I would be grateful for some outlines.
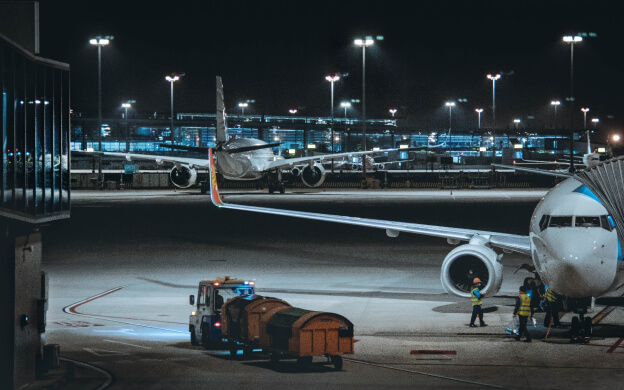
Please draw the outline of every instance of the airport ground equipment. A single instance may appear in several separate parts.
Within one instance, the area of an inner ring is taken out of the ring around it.
[[[229,341],[229,347],[231,355],[236,355],[238,350],[241,345],[245,354],[251,353],[254,348],[260,348],[259,342],[260,334],[260,324],[263,317],[268,313],[272,313],[274,309],[285,309],[292,306],[281,299],[256,295],[251,297],[245,297],[239,296],[228,300],[223,306],[222,325],[222,337]]]
[[[343,316],[333,313],[313,311],[291,307],[289,308],[277,308],[263,316],[260,322],[260,334],[259,343],[261,347],[271,352],[271,364],[278,364],[280,359],[297,359],[297,363],[301,365],[311,364],[314,356],[325,356],[337,371],[342,369],[342,354],[354,354],[353,324]]]
[[[206,349],[215,347],[221,345],[224,341],[222,334],[222,326],[221,311],[224,302],[236,297],[253,297],[255,290],[255,282],[249,280],[235,279],[226,276],[212,280],[202,280],[199,284],[197,298],[195,302],[195,295],[190,295],[189,300],[190,304],[196,306],[189,318],[189,324],[190,340],[192,345],[202,345]]]

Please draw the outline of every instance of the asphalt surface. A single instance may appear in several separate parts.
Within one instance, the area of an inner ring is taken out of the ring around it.
[[[445,240],[405,234],[391,239],[381,230],[218,209],[196,191],[148,191],[72,192],[72,219],[51,225],[44,233],[44,268],[50,276],[50,301],[47,316],[46,342],[60,344],[62,357],[76,363],[74,388],[154,389],[219,387],[224,388],[320,389],[436,388],[614,388],[621,384],[623,313],[617,308],[604,318],[591,339],[585,344],[569,344],[564,330],[552,330],[545,341],[546,330],[540,324],[543,314],[536,315],[538,326],[530,328],[536,337],[533,343],[516,342],[507,333],[517,288],[529,274],[517,268],[531,259],[515,254],[504,254],[504,282],[498,295],[484,300],[486,328],[469,328],[470,301],[447,295],[439,281],[440,264],[452,248]],[[188,329],[188,294],[196,294],[198,280],[226,275],[257,280],[257,293],[280,298],[299,308],[340,313],[355,323],[355,355],[346,356],[343,370],[338,372],[319,359],[304,370],[289,360],[274,369],[265,355],[232,358],[227,352],[190,346]],[[463,227],[527,235],[531,212],[546,190],[478,191],[318,191],[269,195],[259,192],[224,192],[225,201],[347,215]],[[561,322],[570,323],[570,313]]]

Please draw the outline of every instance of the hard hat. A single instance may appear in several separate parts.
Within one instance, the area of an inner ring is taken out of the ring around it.
[[[481,280],[478,278],[474,278],[473,283],[474,284],[481,283]]]

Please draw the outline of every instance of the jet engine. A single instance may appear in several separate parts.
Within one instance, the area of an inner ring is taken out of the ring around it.
[[[177,166],[172,169],[170,173],[170,178],[172,182],[176,187],[181,188],[187,188],[195,184],[197,179],[197,173],[196,169],[190,167],[185,165]]]
[[[308,165],[304,166],[302,170],[300,175],[303,183],[309,187],[318,187],[322,185],[324,181],[326,176],[326,172],[322,165],[316,162],[313,166]]]
[[[441,277],[441,282],[444,288],[451,294],[462,297],[470,297],[474,277],[478,277],[482,282],[484,287],[480,289],[482,295],[492,295],[498,292],[502,283],[503,276],[502,267],[495,251],[488,247],[480,243],[469,243],[458,247],[452,250],[446,257],[442,264]]]
[[[299,167],[295,167],[291,169],[291,174],[296,177],[299,177],[301,174],[301,169]]]

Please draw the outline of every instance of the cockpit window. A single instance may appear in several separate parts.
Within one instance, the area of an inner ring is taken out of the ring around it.
[[[548,226],[551,227],[571,227],[572,225],[572,216],[551,216],[550,219]]]
[[[600,218],[599,216],[576,216],[575,221],[575,227],[601,227],[601,223]]]
[[[601,224],[602,228],[603,228],[609,231],[612,231],[614,227],[614,224],[612,223],[612,219],[610,216],[604,215],[602,216],[600,216]]]
[[[542,217],[539,224],[540,230],[541,231],[545,230],[548,226],[550,216],[545,214]]]

